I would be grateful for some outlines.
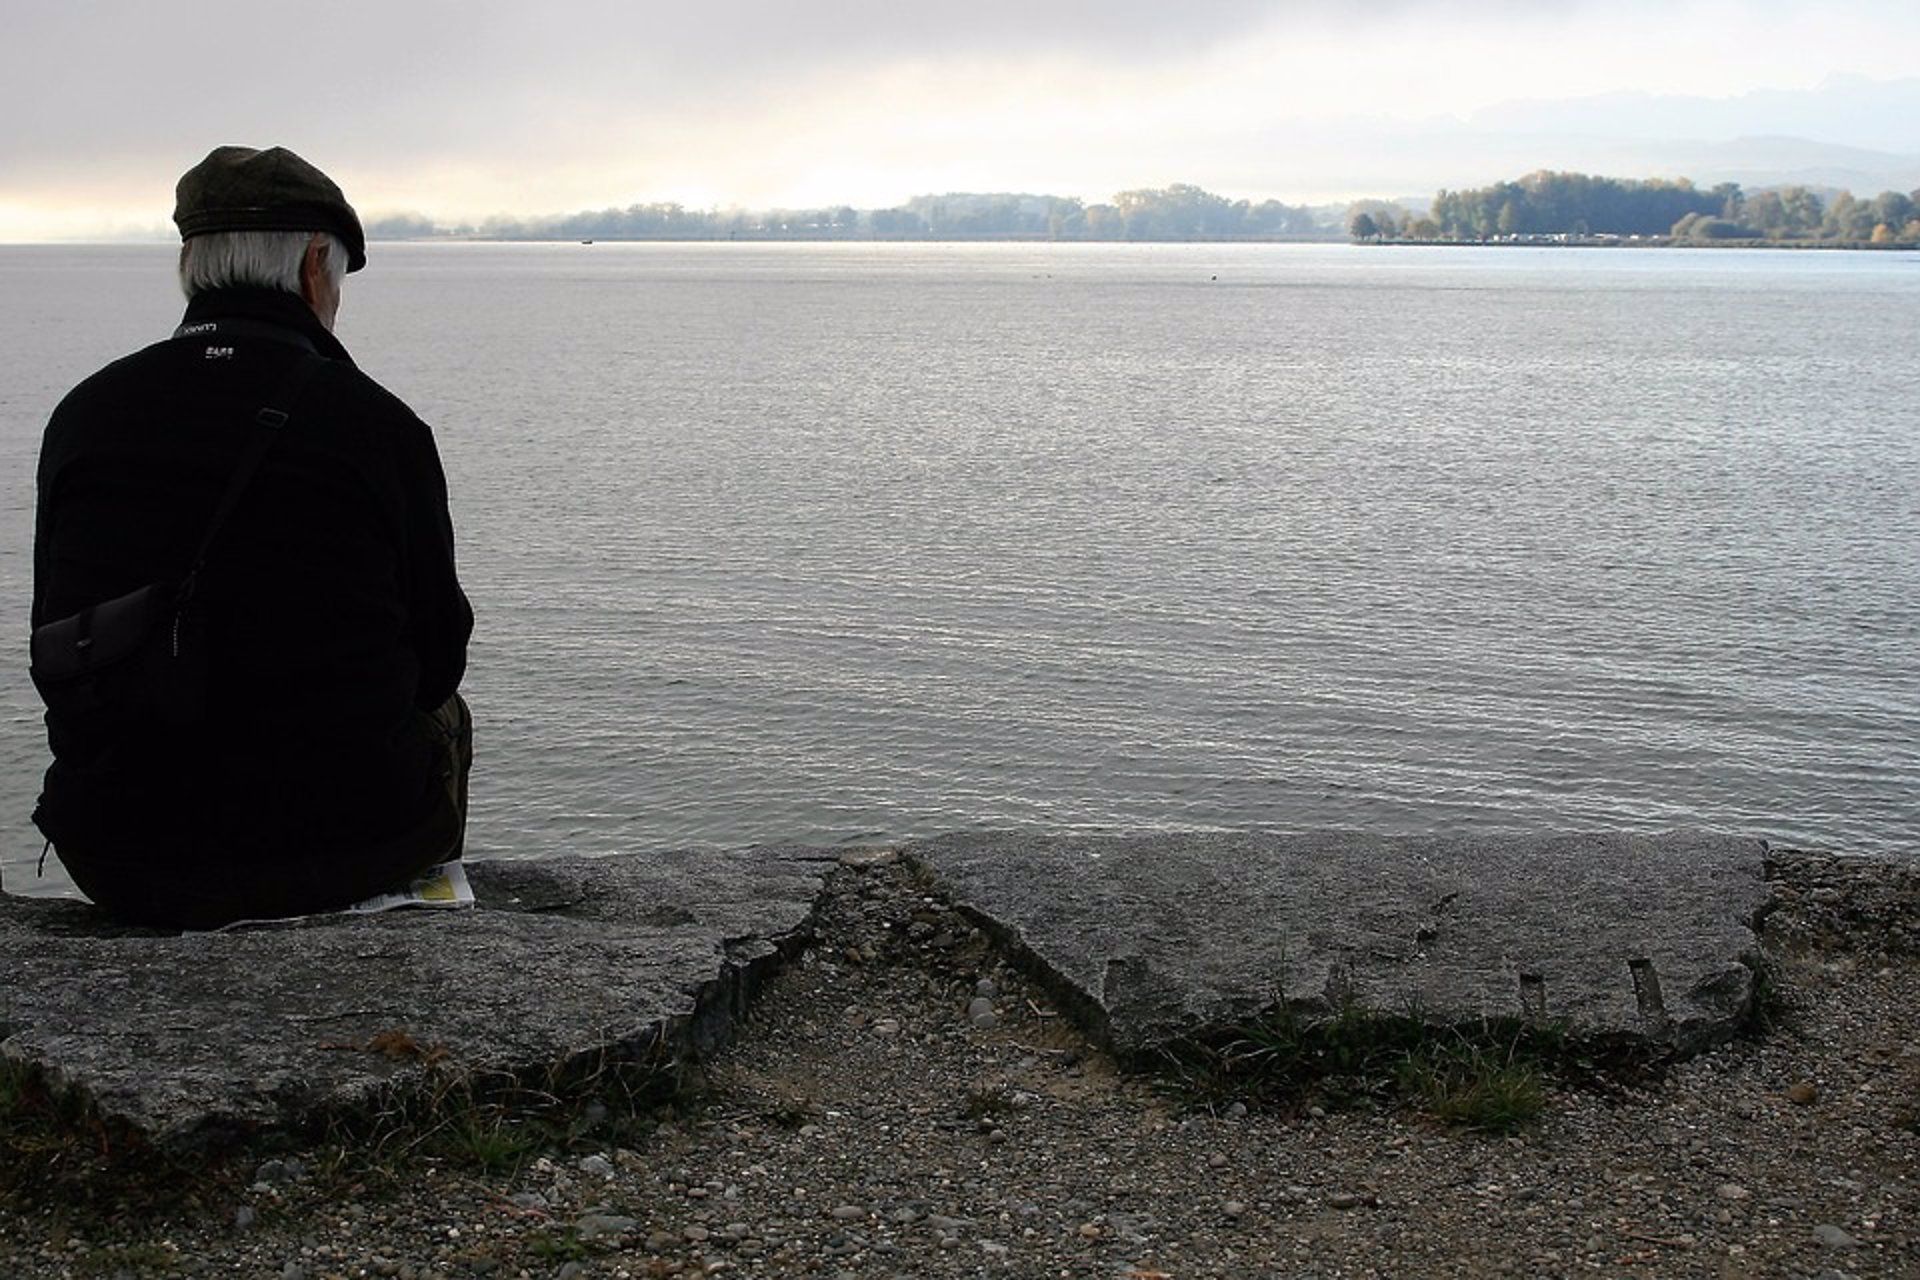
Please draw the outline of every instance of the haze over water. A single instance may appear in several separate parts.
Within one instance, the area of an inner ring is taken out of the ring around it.
[[[1860,853],[1920,854],[1920,370],[1920,255],[1660,250],[1377,249],[1270,245],[603,245],[382,245],[348,287],[339,333],[364,366],[435,425],[451,484],[463,573],[480,618],[467,689],[478,723],[473,856],[643,852],[668,846],[877,840],[977,827],[1347,827],[1383,832],[1702,827]],[[176,323],[170,249],[1,249],[0,616],[20,644],[0,678],[0,832],[9,889],[30,889],[40,841],[27,822],[45,751],[25,664],[34,458],[45,414],[69,384]]]

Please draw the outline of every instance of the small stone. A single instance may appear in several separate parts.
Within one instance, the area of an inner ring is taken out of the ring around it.
[[[858,1206],[847,1204],[843,1204],[835,1207],[831,1211],[831,1215],[835,1220],[844,1222],[864,1219],[867,1215],[866,1209]]]
[[[594,1154],[581,1158],[577,1166],[580,1172],[589,1176],[611,1178],[614,1174],[614,1165],[603,1155]]]
[[[1834,1224],[1822,1223],[1813,1227],[1813,1234],[1822,1246],[1834,1249],[1851,1249],[1857,1247],[1858,1241],[1846,1231]]]
[[[528,1211],[540,1211],[549,1207],[549,1201],[545,1196],[537,1192],[529,1191],[522,1191],[511,1194],[508,1198],[510,1203],[516,1207]]]
[[[240,1230],[250,1229],[255,1223],[257,1216],[256,1211],[249,1205],[240,1205],[235,1212],[234,1219],[235,1227]]]
[[[1327,1113],[1325,1109],[1318,1105],[1313,1105],[1308,1107],[1307,1112],[1310,1118],[1318,1120],[1326,1118]]]
[[[1804,1106],[1809,1105],[1816,1101],[1818,1094],[1814,1083],[1802,1081],[1794,1084],[1787,1089],[1787,1098],[1794,1104]]]
[[[1208,1167],[1212,1169],[1220,1169],[1226,1167],[1229,1163],[1228,1159],[1224,1154],[1216,1152],[1210,1155],[1207,1160]]]
[[[1724,1183],[1717,1190],[1717,1194],[1721,1199],[1729,1201],[1743,1201],[1749,1198],[1751,1194],[1747,1188],[1735,1183]]]
[[[711,1232],[706,1227],[695,1224],[685,1228],[682,1233],[684,1239],[693,1243],[703,1243],[710,1238]]]
[[[1329,1206],[1336,1209],[1347,1210],[1358,1207],[1361,1202],[1360,1196],[1347,1192],[1335,1192],[1326,1199]]]
[[[1228,1200],[1222,1207],[1225,1215],[1232,1218],[1242,1217],[1246,1210],[1245,1204],[1236,1200]]]
[[[984,1029],[990,1029],[997,1025],[999,1016],[990,998],[976,996],[968,1003],[967,1016],[973,1026]]]
[[[555,1280],[576,1280],[585,1274],[585,1266],[578,1261],[570,1261],[563,1264],[556,1273]]]
[[[997,985],[992,979],[982,978],[975,983],[975,996],[991,1000],[996,998],[999,993]]]
[[[873,1024],[872,1029],[875,1034],[882,1037],[890,1037],[900,1035],[901,1025],[900,1020],[893,1018],[882,1018]]]
[[[581,1240],[591,1240],[622,1235],[634,1229],[638,1224],[634,1218],[621,1215],[602,1213],[587,1213],[576,1221],[575,1230]]]
[[[281,1160],[271,1159],[262,1163],[255,1172],[254,1183],[259,1184],[274,1185],[287,1180],[286,1166]]]
[[[1226,1108],[1225,1114],[1228,1119],[1237,1120],[1245,1118],[1249,1112],[1245,1102],[1235,1101]]]
[[[609,1117],[609,1109],[604,1102],[595,1099],[587,1102],[581,1112],[581,1120],[589,1127],[596,1127],[604,1123]]]

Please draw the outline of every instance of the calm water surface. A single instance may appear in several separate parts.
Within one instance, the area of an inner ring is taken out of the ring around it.
[[[350,281],[339,333],[368,369],[435,424],[450,478],[464,574],[480,617],[467,689],[480,725],[471,849],[483,856],[882,839],[972,827],[1353,827],[1385,832],[1701,826],[1845,850],[1920,856],[1920,255],[1750,251],[1370,250],[1328,246],[376,246],[370,270]],[[46,757],[25,663],[34,452],[46,412],[73,380],[172,327],[171,248],[0,249],[0,619],[18,658],[0,670],[0,848],[10,889],[63,889],[27,819]]]

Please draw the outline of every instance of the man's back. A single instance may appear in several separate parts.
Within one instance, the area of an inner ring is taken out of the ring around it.
[[[262,430],[253,412],[272,401],[294,363],[324,356],[214,545],[195,594],[210,662],[205,727],[131,734],[121,727],[49,722],[56,763],[48,776],[42,822],[62,848],[138,846],[185,858],[199,853],[265,858],[390,831],[423,815],[432,801],[432,762],[419,738],[404,732],[412,716],[446,701],[460,681],[471,615],[456,583],[443,477],[430,432],[410,411],[359,372],[295,296],[249,289],[196,296],[183,328],[237,317],[249,331],[168,340],[108,367],[72,391],[50,420],[40,459],[34,625],[151,583],[182,576],[249,441]]]

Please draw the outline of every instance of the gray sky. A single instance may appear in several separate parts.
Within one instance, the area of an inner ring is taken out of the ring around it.
[[[139,0],[1,0],[0,239],[65,238],[164,227],[175,177],[217,143],[287,144],[330,171],[365,215],[414,210],[444,219],[551,212],[669,198],[693,205],[890,204],[927,190],[1036,190],[1098,198],[1127,187],[1188,181],[1239,196],[1315,201],[1475,184],[1540,166],[1578,167],[1572,137],[1612,131],[1669,143],[1725,141],[1749,128],[1920,156],[1920,115],[1875,109],[1883,98],[1833,76],[1920,80],[1920,5],[1863,0],[1623,0],[1548,4],[1469,0],[1084,0],[978,0],[951,6],[883,0],[731,0],[717,4],[365,0],[186,7]],[[1686,102],[1571,102],[1603,94],[1687,95]]]

